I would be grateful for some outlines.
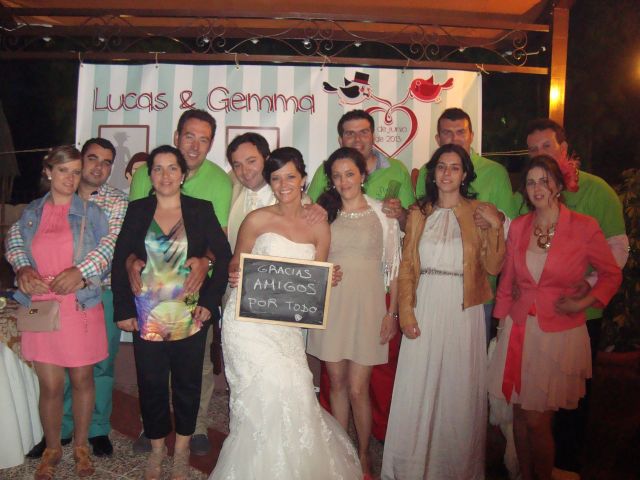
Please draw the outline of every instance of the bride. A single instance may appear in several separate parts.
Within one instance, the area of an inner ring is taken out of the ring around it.
[[[222,327],[222,342],[226,375],[230,390],[230,433],[225,442],[210,480],[247,480],[258,479],[289,480],[362,479],[362,473],[356,452],[348,436],[332,416],[320,407],[314,392],[311,373],[308,367],[302,334],[300,328],[242,322],[235,319],[236,295],[232,295],[225,308]],[[309,225],[303,216],[301,197],[306,175],[302,154],[294,148],[286,147],[273,151],[265,163],[263,175],[273,190],[278,203],[250,213],[241,225],[234,255],[230,265],[230,286],[237,286],[240,253],[249,253],[287,257],[308,260],[326,261],[330,242],[330,230],[327,223]]]

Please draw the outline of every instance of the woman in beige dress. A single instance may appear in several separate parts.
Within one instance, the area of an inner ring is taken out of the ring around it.
[[[358,440],[359,458],[365,474],[370,474],[368,455],[369,438],[371,431],[371,407],[369,393],[369,384],[372,366],[386,363],[388,355],[387,343],[397,333],[397,298],[396,281],[400,258],[400,229],[396,219],[389,219],[383,214],[380,202],[363,194],[362,186],[366,176],[366,161],[357,150],[344,147],[334,152],[323,165],[330,187],[317,202],[326,209],[331,226],[331,243],[328,261],[340,265],[343,272],[343,280],[332,291],[327,329],[310,331],[307,352],[326,362],[331,384],[330,399],[332,413],[344,428],[348,426],[350,410],[352,408]],[[387,288],[390,293],[390,307],[386,308],[385,295]]]

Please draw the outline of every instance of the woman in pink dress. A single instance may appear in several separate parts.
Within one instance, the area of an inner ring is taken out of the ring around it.
[[[510,226],[505,260],[497,293],[494,316],[501,319],[497,346],[489,367],[488,390],[491,395],[505,399],[514,405],[514,438],[523,480],[550,480],[554,461],[554,446],[551,426],[554,414],[559,408],[574,409],[585,392],[585,379],[591,377],[591,357],[589,337],[585,323],[585,308],[606,304],[615,293],[621,283],[621,274],[605,238],[594,218],[569,210],[563,202],[564,179],[554,159],[545,155],[532,158],[524,173],[524,183],[520,189],[531,212],[514,220]],[[582,283],[590,265],[598,272],[598,280],[586,295],[576,294],[575,286]]]
[[[19,291],[15,295],[16,300],[26,306],[37,300],[55,300],[59,302],[60,328],[53,332],[22,332],[22,348],[24,359],[33,361],[40,388],[39,409],[47,447],[33,477],[37,480],[50,480],[62,455],[60,440],[65,372],[67,369],[73,390],[74,442],[74,457],[78,476],[88,476],[94,472],[87,445],[88,431],[94,403],[93,365],[107,357],[107,343],[99,278],[78,278],[76,267],[108,232],[107,218],[100,208],[90,202],[84,202],[75,193],[79,184],[82,165],[80,152],[72,146],[61,146],[53,149],[44,159],[43,172],[50,185],[49,193],[29,204],[18,221],[20,232],[30,264],[19,269],[17,273]]]

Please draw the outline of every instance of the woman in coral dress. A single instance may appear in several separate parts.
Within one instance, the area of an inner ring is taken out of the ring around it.
[[[505,399],[514,405],[514,439],[523,480],[550,480],[554,461],[552,422],[554,414],[559,408],[575,409],[580,398],[585,395],[585,379],[591,377],[591,351],[584,310],[591,305],[605,305],[615,293],[621,283],[621,274],[605,238],[594,218],[571,211],[563,203],[564,180],[556,160],[547,156],[538,156],[531,159],[524,173],[521,191],[531,211],[513,221],[509,232],[506,258],[497,294],[494,316],[501,319],[497,345],[489,367],[488,386],[490,395]],[[577,296],[573,288],[582,282],[590,265],[599,273],[597,282],[586,295]]]
[[[84,278],[73,285],[69,285],[70,271],[75,268],[108,232],[107,218],[100,208],[90,202],[85,202],[75,193],[79,185],[82,166],[81,155],[73,146],[56,147],[44,158],[43,171],[50,185],[49,193],[28,205],[18,222],[19,230],[30,265],[20,268],[17,273],[19,290],[14,297],[23,305],[30,305],[31,301],[54,300],[60,302],[59,311],[60,328],[55,331],[22,333],[22,348],[24,359],[33,361],[40,386],[39,410],[47,446],[35,474],[36,480],[47,480],[53,477],[55,468],[62,455],[60,436],[63,410],[64,370],[68,371],[73,391],[74,453],[77,475],[83,476],[91,475],[94,471],[87,444],[88,430],[93,410],[95,394],[93,379],[93,366],[107,357],[107,340],[101,296],[101,278]]]

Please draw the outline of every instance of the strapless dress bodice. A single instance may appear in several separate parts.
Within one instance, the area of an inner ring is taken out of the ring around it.
[[[252,251],[253,254],[275,256],[292,258],[306,260],[314,260],[316,251],[315,245],[308,243],[297,243],[280,234],[273,232],[268,232],[262,234],[257,237]]]

